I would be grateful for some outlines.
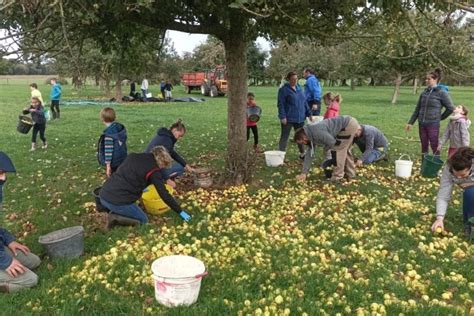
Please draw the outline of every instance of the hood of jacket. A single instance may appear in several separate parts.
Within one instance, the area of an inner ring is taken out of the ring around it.
[[[114,122],[109,126],[105,129],[104,133],[105,135],[113,138],[118,140],[122,142],[125,142],[127,138],[126,128],[123,124],[116,122]]]

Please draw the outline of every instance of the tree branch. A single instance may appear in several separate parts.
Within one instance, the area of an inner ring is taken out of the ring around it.
[[[469,4],[465,5],[461,3],[456,2],[451,0],[445,0],[446,3],[453,5],[459,8],[459,9],[473,13],[474,13],[474,7],[470,6]]]

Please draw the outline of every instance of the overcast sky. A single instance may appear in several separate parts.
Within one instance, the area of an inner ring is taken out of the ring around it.
[[[194,48],[206,40],[207,35],[197,34],[190,34],[181,32],[173,31],[167,31],[167,37],[170,38],[173,43],[174,47],[181,57],[184,52],[192,52]],[[263,50],[268,51],[270,50],[270,43],[262,38],[258,38],[257,41],[260,45]]]

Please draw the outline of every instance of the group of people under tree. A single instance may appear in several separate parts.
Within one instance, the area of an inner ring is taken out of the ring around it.
[[[150,97],[146,96],[149,95],[149,83],[147,78],[144,78],[141,83],[141,94],[136,91],[136,83],[132,80],[130,83],[130,88],[129,97],[136,99],[142,100],[143,102],[147,102]],[[165,81],[163,78],[160,83],[160,89],[161,95],[163,100],[168,101],[168,102],[172,100],[172,94],[173,86],[170,80]]]
[[[288,82],[281,87],[278,93],[278,117],[281,123],[279,149],[285,152],[291,128],[295,129],[294,140],[298,146],[303,165],[302,172],[297,177],[301,182],[307,178],[317,147],[323,147],[324,167],[334,165],[332,172],[326,175],[332,181],[340,181],[345,177],[350,179],[356,176],[356,167],[386,158],[388,153],[388,141],[381,131],[372,126],[360,124],[355,118],[347,115],[339,115],[341,96],[330,92],[323,95],[316,78],[310,69],[305,69],[304,73],[308,83],[304,92],[298,84],[297,74],[291,71],[287,77]],[[115,109],[107,107],[101,110],[100,117],[106,128],[100,138],[97,151],[99,162],[104,166],[107,178],[100,191],[100,201],[110,212],[108,216],[108,229],[120,225],[135,225],[148,223],[148,217],[137,203],[146,187],[153,184],[160,197],[183,221],[191,221],[191,216],[167,191],[165,183],[176,187],[174,179],[185,172],[193,172],[193,168],[175,151],[174,146],[186,133],[186,127],[180,119],[168,128],[159,128],[156,134],[142,153],[127,153],[127,131],[124,125],[116,121]],[[441,143],[450,141],[449,158],[442,172],[436,204],[436,219],[432,226],[433,231],[444,227],[444,220],[453,189],[456,184],[463,189],[463,215],[466,237],[471,237],[474,218],[474,149],[469,147],[469,124],[467,108],[462,105],[455,108],[448,93],[439,85],[440,71],[429,72],[426,78],[428,86],[421,95],[406,130],[418,119],[422,153],[426,155],[430,144],[434,154],[439,155],[442,146],[438,143],[440,121],[449,117],[450,121]],[[0,228],[0,291],[13,292],[36,285],[39,279],[32,270],[40,264],[40,259],[25,246],[17,242],[7,230]],[[47,146],[43,128],[44,108],[36,87],[32,85],[32,106],[24,111],[32,114],[45,147]],[[17,172],[11,160],[5,153],[0,152],[0,208],[3,201],[3,189],[7,179],[7,172]],[[364,154],[355,163],[351,150],[355,142]],[[321,99],[328,106],[323,120],[313,122],[321,111]],[[258,145],[258,130],[247,123],[248,130],[247,139],[252,131],[254,135],[254,145]],[[249,92],[247,106],[255,106],[255,95]],[[314,81],[319,89],[314,89]],[[306,118],[310,123],[305,125]]]

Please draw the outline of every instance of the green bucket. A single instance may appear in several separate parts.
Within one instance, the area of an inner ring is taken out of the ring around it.
[[[425,155],[422,162],[421,169],[421,174],[423,177],[432,178],[437,177],[439,171],[442,167],[444,163],[439,157],[440,156],[429,155]]]

